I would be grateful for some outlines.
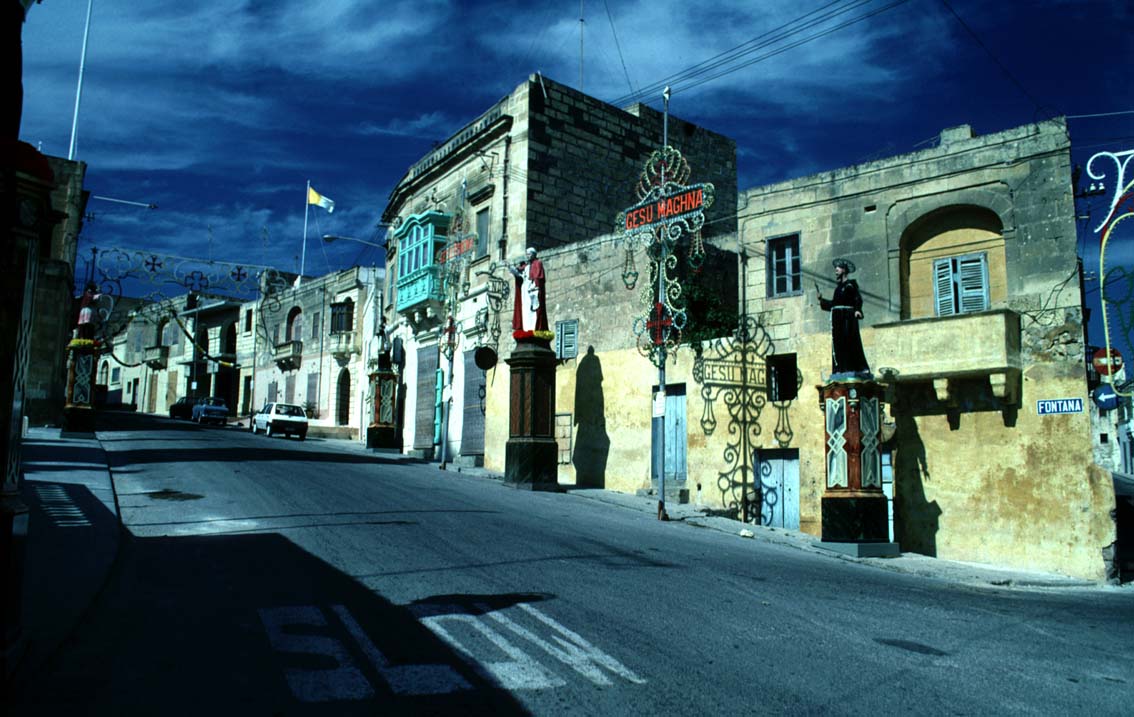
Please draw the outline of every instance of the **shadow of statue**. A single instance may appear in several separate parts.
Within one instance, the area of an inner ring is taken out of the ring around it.
[[[918,429],[916,417],[919,413],[916,407],[937,402],[931,386],[910,385],[901,387],[894,409],[896,428],[894,439],[894,536],[903,551],[937,557],[936,536],[942,511],[936,501],[929,501],[926,496],[925,483],[931,480],[926,450]]]
[[[576,385],[574,398],[576,434],[572,459],[576,472],[576,484],[580,487],[604,488],[606,467],[609,455],[610,441],[606,431],[602,368],[593,346],[589,346],[586,354],[579,362],[576,374]]]

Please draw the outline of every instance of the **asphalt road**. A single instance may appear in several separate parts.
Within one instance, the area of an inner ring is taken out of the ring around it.
[[[64,651],[35,679],[26,713],[143,714],[593,714],[1131,714],[1134,697],[1134,592],[1127,589],[1017,590],[964,587],[699,528],[569,494],[531,493],[421,463],[373,454],[341,441],[269,438],[233,428],[201,428],[185,422],[128,416],[101,437],[111,465],[126,535],[109,583]]]

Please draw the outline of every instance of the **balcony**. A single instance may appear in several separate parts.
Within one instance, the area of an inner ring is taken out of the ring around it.
[[[352,354],[357,354],[361,352],[358,332],[354,331],[342,331],[329,333],[328,342],[328,349],[333,356],[337,359],[344,360],[348,360]]]
[[[144,348],[144,362],[151,368],[157,370],[165,369],[168,365],[169,351],[169,346],[153,346]]]
[[[289,370],[298,368],[302,360],[303,342],[298,340],[292,340],[276,344],[273,358],[281,370]]]
[[[1019,315],[1009,310],[995,310],[976,313],[936,318],[918,319],[873,326],[874,342],[869,352],[875,366],[895,369],[894,382],[932,381],[939,401],[951,402],[949,381],[958,378],[989,377],[994,395],[1008,404],[1017,404],[1021,365],[1020,350],[1021,336]]]

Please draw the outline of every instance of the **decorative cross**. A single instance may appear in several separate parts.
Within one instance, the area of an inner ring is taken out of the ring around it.
[[[657,302],[651,311],[649,319],[646,325],[653,343],[656,346],[661,346],[665,344],[668,338],[674,322],[666,307],[661,302]]]
[[[155,273],[163,267],[163,263],[157,256],[151,255],[145,262],[145,266],[151,273]]]
[[[248,272],[242,267],[238,266],[233,269],[230,275],[235,282],[240,283],[244,281],[248,276]]]
[[[209,287],[209,279],[204,273],[199,270],[194,270],[187,275],[184,280],[184,285],[192,291],[197,292],[205,290]]]

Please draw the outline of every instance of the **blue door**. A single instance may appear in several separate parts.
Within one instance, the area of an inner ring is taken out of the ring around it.
[[[664,429],[664,443],[666,479],[667,484],[683,487],[687,477],[686,395],[685,384],[667,385],[665,404]],[[651,475],[652,484],[656,488],[658,483],[661,443],[658,438],[661,436],[662,418],[655,415],[652,422]],[[655,386],[654,395],[656,400],[657,391]]]
[[[761,525],[795,530],[799,530],[799,469],[798,450],[757,450],[754,457],[755,481],[761,497]]]

